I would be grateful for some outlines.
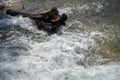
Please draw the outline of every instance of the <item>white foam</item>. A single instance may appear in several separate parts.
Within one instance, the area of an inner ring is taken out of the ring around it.
[[[114,80],[114,79],[118,80],[119,77],[115,75],[115,73],[114,71],[119,68],[120,65],[118,64],[113,65],[95,66],[94,68],[94,66],[86,68],[85,68],[80,64],[79,66],[76,62],[84,59],[85,54],[89,54],[87,53],[82,53],[82,51],[87,50],[90,48],[88,47],[95,48],[96,48],[96,44],[93,38],[95,35],[102,36],[102,33],[101,33],[97,31],[96,32],[84,33],[74,34],[68,33],[61,36],[54,35],[49,38],[49,41],[41,42],[43,43],[33,42],[28,42],[28,43],[31,47],[31,49],[29,51],[30,55],[28,56],[21,56],[18,58],[18,62],[14,63],[17,65],[12,64],[13,67],[16,67],[24,71],[28,74],[27,77],[29,76],[30,79],[43,80],[47,80],[47,79],[51,80],[55,80],[57,79],[62,80],[71,79],[82,80],[80,79],[87,80],[92,80],[90,79],[99,80],[106,80],[104,79]],[[78,54],[74,53],[74,49],[76,46],[80,48],[81,52]],[[117,71],[117,73],[118,75],[120,71]],[[111,79],[111,75],[113,75],[113,76]],[[25,80],[30,80],[28,79],[27,79]]]
[[[68,15],[73,14],[73,11],[71,10],[76,10],[76,12],[83,12],[85,10],[91,10],[92,9],[97,12],[100,12],[104,7],[101,3],[97,2],[99,3],[94,3],[91,5],[86,4],[82,6],[76,5],[78,6],[68,7],[61,8],[57,9],[60,11],[60,14],[65,13]],[[93,5],[94,5],[94,6],[93,7]]]
[[[92,31],[90,32],[78,32],[80,33],[65,32],[61,35],[60,36],[56,34],[52,35],[42,42],[34,42],[33,40],[29,40],[25,37],[21,37],[12,43],[15,43],[13,44],[22,43],[27,44],[30,48],[27,49],[27,51],[23,51],[24,53],[19,56],[16,61],[12,62],[1,62],[0,65],[1,66],[0,69],[0,80],[46,80],[118,80],[120,79],[119,74],[120,76],[120,71],[119,66],[120,68],[120,63],[114,63],[102,65],[99,65],[99,62],[101,62],[101,56],[93,56],[92,58],[94,57],[93,65],[89,65],[90,60],[92,62],[90,58],[92,53],[92,51],[94,51],[98,49],[98,45],[96,42],[95,38],[96,36],[100,38],[105,37],[105,36],[102,32],[96,31]],[[30,30],[34,28],[34,26],[32,22],[28,18],[18,17],[13,17],[9,22],[8,24],[12,24],[19,25],[24,28],[30,29]],[[67,9],[69,13],[69,10],[71,13],[71,9]],[[78,21],[74,23],[79,23]],[[98,66],[97,64],[98,62]]]
[[[92,66],[84,67],[81,65],[76,64],[76,61],[81,60],[84,58],[84,53],[82,56],[82,51],[79,55],[75,53],[74,50],[75,46],[78,46],[83,49],[80,50],[88,50],[88,46],[95,47],[95,42],[93,38],[95,35],[102,36],[103,34],[97,31],[95,32],[76,34],[72,34],[68,33],[67,35],[65,34],[61,36],[53,35],[50,39],[49,37],[49,41],[46,41],[41,43],[30,41],[25,40],[25,38],[21,38],[22,41],[30,45],[31,46],[31,50],[30,48],[29,51],[30,54],[26,56],[25,55],[21,55],[16,62],[7,64],[8,63],[4,64],[3,70],[5,68],[11,67],[13,69],[17,70],[21,70],[21,74],[19,74],[14,71],[13,70],[12,74],[15,74],[11,76],[8,72],[7,74],[9,75],[10,79],[11,80],[15,79],[16,80],[34,80],[32,79],[41,80],[67,80],[65,79],[72,80],[119,80],[120,70],[119,71],[120,64],[114,63],[103,65],[96,66]],[[19,76],[19,78],[16,78],[16,76]],[[79,41],[80,40],[82,41]]]
[[[26,18],[21,17],[23,16],[20,16],[16,17],[12,17],[10,20],[9,18],[8,25],[11,24],[16,25],[20,25],[22,28],[27,29],[31,31],[35,30],[36,28],[36,27],[33,21],[26,17]]]

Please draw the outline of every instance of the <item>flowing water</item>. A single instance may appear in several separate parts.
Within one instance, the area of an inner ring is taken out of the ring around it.
[[[50,36],[46,32],[42,31],[38,31],[34,22],[28,18],[23,18],[22,16],[12,17],[1,14],[0,19],[0,80],[120,80],[120,0],[26,0],[22,3],[26,6],[24,11],[37,13],[42,11],[49,10],[52,6],[57,6],[61,14],[62,13],[66,13],[69,18],[66,23],[66,26],[63,26],[59,32]]]

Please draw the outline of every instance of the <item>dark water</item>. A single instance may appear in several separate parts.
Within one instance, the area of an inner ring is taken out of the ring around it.
[[[54,6],[57,6],[60,12],[61,13],[65,13],[68,15],[69,19],[59,32],[53,35],[48,36],[46,32],[38,31],[33,21],[28,18],[23,18],[22,16],[16,17],[0,16],[0,72],[0,80],[119,80],[120,78],[120,41],[120,0],[26,0],[22,3],[26,6],[24,11],[37,13],[48,10]]]

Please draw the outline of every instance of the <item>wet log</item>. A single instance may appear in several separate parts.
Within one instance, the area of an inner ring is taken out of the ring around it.
[[[22,15],[24,17],[28,17],[36,22],[36,24],[39,30],[42,30],[40,29],[47,31],[49,33],[53,33],[57,32],[57,31],[59,28],[60,27],[63,25],[65,25],[65,22],[67,19],[68,18],[66,14],[64,14],[60,15],[59,12],[56,7],[53,7],[51,10],[44,13],[34,14],[25,12],[15,11],[17,10],[12,10],[10,9],[6,10],[6,14],[8,15],[15,16]]]

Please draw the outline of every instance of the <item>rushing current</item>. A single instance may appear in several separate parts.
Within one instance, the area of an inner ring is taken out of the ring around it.
[[[120,80],[120,0],[23,0],[23,2],[25,9],[24,11],[30,12],[37,13],[48,10],[54,6],[57,6],[60,13],[65,13],[68,15],[68,19],[65,26],[64,26],[55,34],[51,35],[47,35],[47,33],[43,31],[39,31],[33,21],[26,17],[18,16],[14,17],[8,16],[7,17],[3,14],[0,14],[0,80]],[[16,0],[8,0],[11,2]]]

